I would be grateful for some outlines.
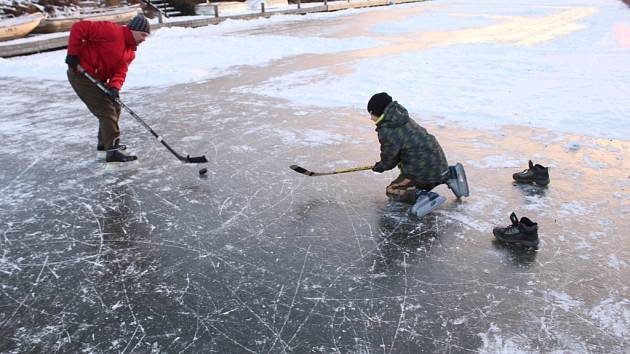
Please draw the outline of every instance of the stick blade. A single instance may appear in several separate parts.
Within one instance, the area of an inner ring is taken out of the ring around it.
[[[205,156],[192,157],[188,156],[182,161],[186,163],[191,163],[195,164],[200,163],[207,163],[208,161],[206,157]]]
[[[290,168],[296,172],[309,176],[313,176],[313,172],[311,172],[297,165],[291,165]]]

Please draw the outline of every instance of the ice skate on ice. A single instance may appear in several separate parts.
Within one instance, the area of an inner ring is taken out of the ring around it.
[[[106,163],[105,169],[114,171],[119,170],[124,170],[128,168],[133,167],[137,165],[137,156],[129,154],[119,149],[112,149],[106,151],[106,155],[105,159]]]
[[[417,197],[415,203],[410,210],[411,213],[415,215],[419,218],[428,214],[435,209],[441,205],[447,200],[446,197],[440,195],[434,192],[423,190],[419,190],[417,193]]]
[[[457,164],[453,166],[449,166],[449,179],[447,180],[447,184],[457,198],[469,196],[469,190],[465,171],[464,167],[461,163],[457,163]]]
[[[104,145],[99,143],[97,145],[97,158],[100,159],[105,159],[107,151]],[[127,149],[127,146],[123,144],[119,144],[114,147],[119,150],[124,151]]]

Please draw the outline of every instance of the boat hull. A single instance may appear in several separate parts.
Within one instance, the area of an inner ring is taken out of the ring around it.
[[[142,10],[136,5],[134,6],[128,6],[108,11],[101,11],[92,13],[88,13],[73,17],[57,18],[47,18],[38,25],[32,33],[49,33],[70,31],[73,24],[81,20],[98,21],[108,21],[123,24],[127,23]]]
[[[29,15],[25,16],[21,16],[25,19],[18,18],[8,19],[0,21],[0,41],[6,41],[20,38],[24,37],[33,31],[40,23],[44,19],[44,15],[39,13]]]

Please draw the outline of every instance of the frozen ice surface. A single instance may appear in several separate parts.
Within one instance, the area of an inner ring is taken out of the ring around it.
[[[382,190],[394,174],[359,173],[327,177],[304,177],[287,168],[293,162],[312,169],[347,167],[371,162],[377,156],[376,139],[363,112],[303,108],[295,115],[292,107],[269,97],[236,94],[212,82],[175,87],[165,92],[129,92],[124,98],[177,148],[208,154],[208,178],[199,179],[196,166],[182,166],[127,116],[123,117],[124,140],[142,157],[138,169],[106,173],[93,155],[95,123],[66,89],[47,92],[31,81],[0,88],[16,97],[28,93],[36,110],[23,105],[2,116],[2,124],[17,116],[24,127],[4,136],[1,209],[0,256],[2,351],[30,352],[58,348],[62,351],[145,351],[366,352],[561,350],[622,352],[630,326],[628,292],[628,220],[628,199],[612,198],[613,192],[629,193],[621,167],[596,168],[566,162],[573,159],[560,143],[549,147],[534,143],[528,153],[547,153],[547,161],[555,164],[550,187],[512,186],[513,158],[527,165],[515,143],[532,132],[515,131],[500,140],[488,133],[443,128],[438,136],[452,161],[465,159],[473,196],[458,203],[444,186],[437,189],[450,200],[440,210],[420,220],[408,215],[408,206],[387,202]],[[513,210],[540,223],[541,247],[537,250],[506,247],[492,240],[491,227],[509,223],[508,214]],[[313,144],[300,133],[308,129],[330,133],[326,144]],[[508,158],[507,168],[483,162],[498,149]],[[578,151],[607,159],[611,153],[594,145]],[[493,138],[497,149],[482,149],[475,143]],[[628,155],[628,143],[618,143],[619,155]],[[294,131],[293,139],[286,140],[286,131]],[[344,161],[340,166],[330,166],[330,161]]]
[[[367,352],[626,352],[630,327],[630,233],[630,142],[514,125],[491,130],[464,128],[449,117],[413,113],[417,120],[438,137],[451,162],[464,162],[472,196],[458,202],[443,185],[435,190],[449,199],[442,208],[420,220],[408,214],[408,206],[387,202],[383,189],[396,174],[363,172],[327,177],[304,177],[287,168],[293,163],[317,171],[371,164],[378,159],[378,142],[363,105],[335,108],[279,98],[263,89],[275,76],[312,70],[323,77],[345,77],[351,73],[333,64],[347,55],[319,53],[286,58],[256,67],[242,67],[209,81],[164,87],[123,90],[122,98],[177,150],[208,155],[208,177],[198,178],[198,166],[182,165],[125,113],[122,118],[123,142],[141,157],[137,168],[124,171],[105,171],[94,155],[96,123],[65,82],[13,78],[1,80],[0,161],[0,352]],[[511,211],[539,222],[541,243],[538,249],[512,248],[493,241],[491,227],[508,224]],[[551,167],[551,183],[547,188],[511,184],[511,174],[526,167],[529,158]],[[379,22],[378,12],[363,11],[358,18]],[[599,97],[612,111],[620,102],[603,94]],[[303,22],[303,32],[317,32],[318,23]],[[565,5],[595,6],[588,1],[559,2]],[[599,90],[628,89],[619,82]],[[332,87],[331,99],[342,101],[344,97]],[[578,151],[565,148],[572,141],[580,144]],[[296,27],[279,27],[296,34]]]

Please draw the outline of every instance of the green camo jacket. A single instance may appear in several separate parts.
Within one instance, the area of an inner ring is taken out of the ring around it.
[[[445,178],[445,173],[448,169],[448,163],[444,153],[436,138],[409,117],[408,111],[394,100],[386,107],[383,118],[377,124],[376,129],[381,146],[381,158],[376,167],[383,170],[389,170],[399,165],[404,176],[427,182],[435,183],[444,182]]]

